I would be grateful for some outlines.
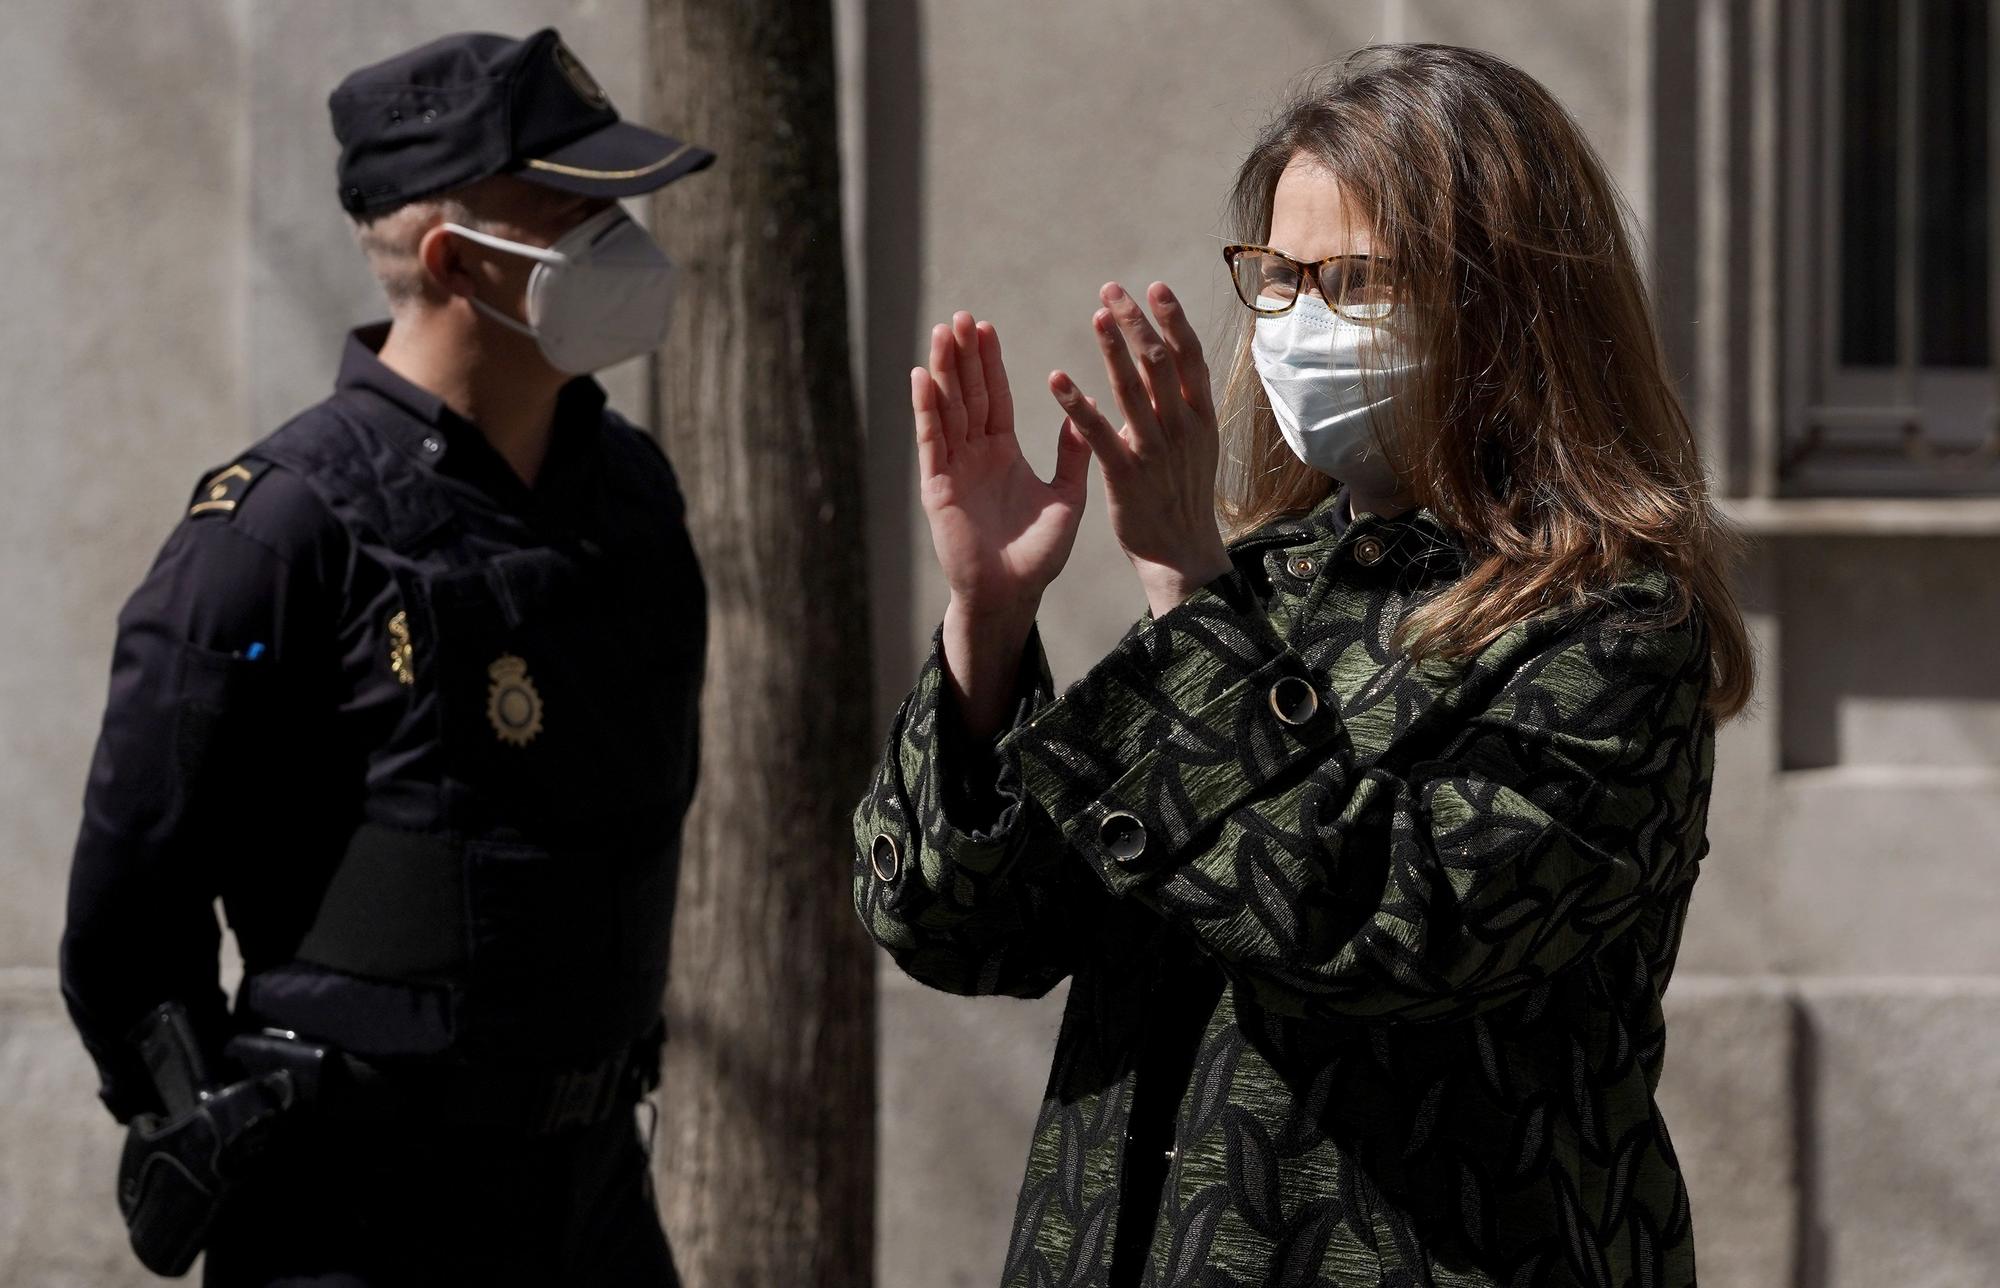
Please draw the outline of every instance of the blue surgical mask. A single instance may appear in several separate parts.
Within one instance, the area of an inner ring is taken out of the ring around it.
[[[1382,445],[1394,431],[1392,408],[1408,376],[1422,364],[1400,357],[1390,329],[1342,318],[1316,295],[1301,295],[1286,314],[1257,317],[1252,345],[1252,358],[1286,442],[1303,462],[1367,495],[1390,496],[1398,492],[1398,481]]]

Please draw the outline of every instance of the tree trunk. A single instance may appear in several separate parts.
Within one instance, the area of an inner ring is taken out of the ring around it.
[[[683,272],[676,320],[659,365],[657,419],[689,503],[689,522],[709,586],[711,617],[699,793],[688,822],[668,1004],[669,1032],[656,1163],[667,1227],[689,1288],[864,1285],[873,1278],[875,963],[849,900],[850,817],[873,756],[861,445],[848,352],[831,0],[651,0],[651,121],[669,134],[714,148],[717,164],[659,193],[653,227]]]

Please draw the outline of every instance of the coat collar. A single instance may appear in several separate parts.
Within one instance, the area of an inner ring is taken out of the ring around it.
[[[1463,554],[1466,543],[1427,506],[1420,506],[1391,518],[1368,513],[1346,519],[1347,490],[1344,484],[1307,511],[1273,521],[1229,543],[1231,552],[1278,548],[1312,547],[1335,551],[1370,534],[1391,547],[1430,551],[1448,547]]]

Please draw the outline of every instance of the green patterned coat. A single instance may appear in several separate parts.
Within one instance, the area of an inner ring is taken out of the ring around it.
[[[1411,663],[1387,642],[1411,596],[1463,571],[1463,547],[1428,509],[1338,524],[1333,500],[1232,544],[1234,569],[1161,618],[1143,617],[1105,659],[1058,698],[1036,637],[1023,664],[1012,725],[993,752],[957,734],[937,645],[895,716],[886,753],[855,816],[854,903],[871,936],[915,979],[952,993],[1040,996],[1067,977],[1071,988],[1002,1276],[1006,1286],[1107,1285],[1122,1224],[1150,1285],[1686,1285],[1695,1282],[1688,1199],[1653,1095],[1664,1061],[1661,1005],[1705,840],[1713,745],[1707,641],[1698,613],[1664,629],[1645,620],[1667,604],[1666,576],[1642,571],[1589,608],[1547,613],[1515,626],[1468,663]],[[1176,1027],[1188,1036],[1180,1061],[1144,1058]],[[1170,1143],[1134,1130],[1150,1096]]]

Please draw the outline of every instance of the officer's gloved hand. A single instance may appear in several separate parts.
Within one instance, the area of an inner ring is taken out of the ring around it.
[[[291,1074],[282,1070],[252,1076],[209,1093],[191,1110],[171,1119],[145,1112],[132,1118],[120,1163],[118,1199],[135,1253],[150,1270],[169,1277],[184,1274],[200,1251],[227,1190],[242,1179],[268,1147],[286,1109],[295,1101]]]

